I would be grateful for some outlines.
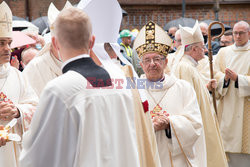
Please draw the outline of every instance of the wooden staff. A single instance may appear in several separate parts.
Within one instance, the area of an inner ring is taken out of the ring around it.
[[[217,21],[213,21],[215,22],[210,23],[208,29],[208,51],[210,66],[210,75],[211,79],[214,79],[213,70],[213,60],[212,47],[211,43],[212,39],[211,34],[211,29],[212,25],[216,24],[220,24],[222,29],[222,31],[220,35],[213,37],[213,39],[219,38],[224,34],[225,30],[223,23]],[[217,107],[216,103],[215,90],[213,87],[212,90],[213,103],[216,114],[217,116]]]

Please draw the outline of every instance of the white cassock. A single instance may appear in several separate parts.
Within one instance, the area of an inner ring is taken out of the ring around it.
[[[41,96],[38,110],[34,116],[32,121],[30,130],[24,135],[24,140],[23,149],[20,158],[21,167],[81,167],[138,167],[140,165],[136,140],[136,135],[134,122],[133,103],[131,92],[124,89],[116,89],[117,85],[111,86],[111,89],[93,89],[89,88],[89,82],[80,73],[70,70],[52,81],[48,83]],[[115,78],[111,74],[110,78]]]
[[[27,79],[32,87],[36,93],[39,98],[40,96],[42,91],[48,82],[53,79],[57,77],[62,74],[61,69],[61,67],[62,63],[54,57],[50,51],[51,43],[47,44],[46,44],[43,49],[39,52],[38,56],[35,57],[25,68],[23,72],[23,74]]]
[[[215,70],[216,72],[215,77],[218,82],[218,86],[217,90],[220,96],[220,100],[218,106],[218,118],[220,126],[221,133],[224,144],[225,150],[227,152],[240,154],[238,153],[244,153],[246,157],[244,163],[240,158],[236,164],[246,163],[244,164],[246,165],[250,163],[250,103],[250,41],[245,46],[241,47],[236,47],[235,44],[224,48],[221,48],[217,56],[215,63]],[[229,68],[238,74],[238,89],[235,84],[235,81],[231,80],[228,87],[224,87],[225,68]]]
[[[193,167],[206,167],[206,148],[201,115],[194,90],[189,83],[185,81],[177,79],[173,76],[165,75],[165,78],[163,82],[157,82],[158,88],[149,88],[147,92],[149,103],[149,110],[153,113],[154,108],[157,107],[157,103],[163,98],[158,107],[160,107],[161,111],[165,111],[170,114],[169,118],[171,122],[171,140],[166,135],[165,130],[161,130],[156,132],[156,138],[162,167],[187,167],[189,162]]]
[[[190,83],[193,87],[196,93],[197,99],[201,113],[203,124],[206,143],[207,159],[207,161],[208,167],[226,167],[228,166],[226,157],[225,152],[222,141],[216,116],[211,104],[210,100],[210,96],[204,82],[204,77],[198,69],[200,65],[192,57],[188,55],[184,55],[178,65],[175,71],[175,76],[180,79],[182,79]]]
[[[23,77],[20,71],[10,66],[8,62],[0,67],[0,86],[1,84],[0,93],[0,97],[1,101],[6,101],[10,100],[19,110],[21,115],[18,119],[17,123],[12,130],[12,133],[16,133],[22,137],[23,132],[27,129],[31,120],[33,114],[36,108],[37,102],[38,104],[38,99],[35,93],[32,89],[28,83]],[[19,167],[18,162],[19,154],[21,150],[21,142],[15,142],[9,141],[11,142],[7,142],[5,146],[0,147],[0,167]],[[0,125],[5,125],[11,121],[6,121],[0,120]]]

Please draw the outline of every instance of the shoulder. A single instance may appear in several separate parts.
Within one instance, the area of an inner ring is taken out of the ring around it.
[[[11,76],[12,75],[16,75],[20,77],[22,77],[22,72],[17,69],[14,67],[10,66],[10,72],[9,70]]]
[[[232,48],[233,45],[231,45],[226,47],[221,48],[218,52],[218,55],[223,54],[228,51],[233,49]]]
[[[182,89],[184,89],[184,90],[188,88],[188,89],[192,88],[191,84],[185,80],[179,79],[177,79],[176,84],[176,85]]]
[[[38,56],[37,56],[31,60],[27,66],[24,68],[29,68],[27,69],[31,68],[38,67],[44,62],[45,62],[46,55],[45,57],[45,55],[50,53],[44,53],[44,55]]]
[[[185,72],[187,74],[191,73],[197,70],[189,61],[190,60],[186,60],[184,57],[179,63],[177,67],[178,68],[180,69],[178,70]]]
[[[63,98],[65,98],[73,95],[84,89],[87,85],[87,81],[83,76],[76,72],[72,71],[69,71],[64,74],[50,81],[49,81],[44,90],[45,92],[49,92],[54,93]]]

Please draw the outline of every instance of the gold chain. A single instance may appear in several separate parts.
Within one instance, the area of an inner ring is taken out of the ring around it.
[[[7,76],[3,84],[0,89],[0,93],[1,93],[4,86],[7,80],[8,76]]]
[[[148,93],[155,103],[157,105],[159,105],[165,96],[168,91],[166,89],[166,91],[161,98],[158,103],[157,103],[155,99],[152,95],[148,89],[147,91]]]

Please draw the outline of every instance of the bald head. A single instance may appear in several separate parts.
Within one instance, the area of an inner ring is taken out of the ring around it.
[[[24,65],[26,65],[38,54],[38,50],[31,47],[31,48],[26,49],[22,51],[21,56],[22,61]]]
[[[78,50],[84,49],[88,50],[89,48],[89,43],[91,36],[92,32],[92,28],[90,20],[86,13],[85,14],[82,10],[73,7],[66,9],[62,10],[60,14],[58,16],[54,24],[55,26],[55,36],[62,47]]]
[[[175,37],[175,34],[178,29],[177,27],[172,27],[170,28],[169,28],[168,32],[169,36],[174,37]]]
[[[250,34],[249,24],[247,22],[243,21],[241,21],[237,22],[234,26],[233,31],[233,36],[236,46],[243,46],[248,42]]]
[[[249,31],[250,30],[249,25],[247,22],[243,21],[241,21],[237,22],[234,26],[234,28],[240,26],[245,28],[245,31]]]

